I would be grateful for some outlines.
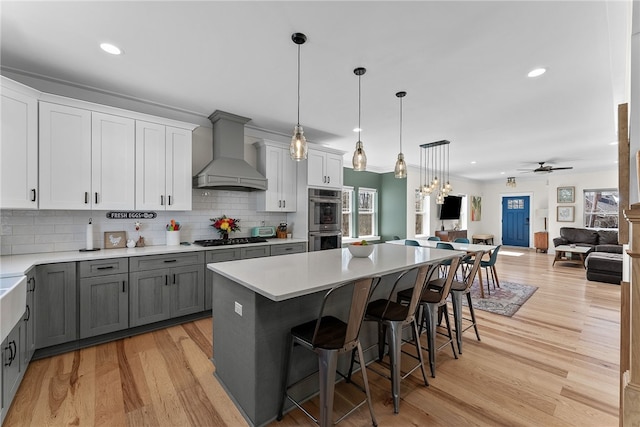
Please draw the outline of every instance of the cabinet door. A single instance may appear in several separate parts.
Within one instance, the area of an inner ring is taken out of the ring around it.
[[[94,277],[81,279],[79,284],[80,306],[80,339],[129,328],[128,312],[129,298],[128,273]]]
[[[130,273],[130,326],[133,327],[168,319],[170,318],[170,294],[169,269],[158,269],[160,270],[143,271]]]
[[[313,150],[308,150],[308,157],[307,161],[308,173],[308,186],[326,186],[326,182],[327,178],[325,172],[325,162],[326,158],[325,153],[319,151]]]
[[[135,179],[136,197],[135,209],[164,210],[167,202],[165,193],[166,179],[166,169],[165,126],[141,121],[136,121],[136,138],[135,143],[136,151],[135,164]]]
[[[91,208],[91,112],[86,110],[61,105],[39,102],[39,177],[40,199],[39,205],[41,209],[78,209],[85,210]]]
[[[2,357],[3,361],[2,372],[2,395],[4,408],[8,410],[20,384],[24,368],[23,360],[20,356],[20,352],[21,338],[24,326],[22,322],[18,322],[3,342],[2,347]]]
[[[192,132],[188,130],[178,128],[166,127],[166,134],[166,209],[180,211],[192,210]]]
[[[199,265],[171,268],[170,273],[170,280],[173,284],[171,288],[172,298],[171,296],[172,304],[171,317],[177,317],[199,312],[204,311],[204,265]]]
[[[25,363],[28,363],[32,357],[36,347],[35,335],[36,331],[36,309],[35,305],[36,279],[35,268],[33,268],[27,272],[27,293],[26,297],[27,303],[25,318],[25,349],[26,347]]]
[[[268,181],[268,188],[264,193],[265,202],[264,203],[264,211],[280,211],[282,207],[281,186],[281,173],[283,166],[283,160],[282,149],[277,147],[265,146],[265,176]]]
[[[297,203],[297,162],[290,159],[288,150],[282,150],[282,162],[281,173],[279,178],[280,186],[280,197],[282,201],[282,207],[281,211],[286,212],[295,212],[297,209],[296,203]]]
[[[326,153],[326,171],[327,181],[326,185],[333,188],[342,188],[343,164],[343,159],[341,155],[330,153]]]
[[[1,97],[1,123],[0,150],[2,154],[0,158],[0,209],[37,209],[38,205],[37,201],[38,155],[38,128],[37,101],[35,97],[17,92],[3,86]]]
[[[36,348],[38,349],[75,340],[77,339],[77,325],[76,318],[77,310],[75,262],[48,264],[37,267],[38,286],[35,294],[38,313],[36,319]]]
[[[134,192],[135,188],[135,120],[107,114],[92,112],[92,201],[94,209],[134,210],[135,206]]]

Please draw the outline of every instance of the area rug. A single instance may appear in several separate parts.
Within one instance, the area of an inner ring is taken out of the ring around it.
[[[538,288],[534,286],[504,281],[500,281],[500,288],[493,289],[493,284],[491,281],[491,295],[487,291],[487,284],[483,277],[485,299],[480,297],[479,283],[477,279],[474,282],[471,289],[471,295],[474,309],[486,311],[510,317],[514,315],[518,310],[531,296]],[[467,305],[466,296],[463,300],[463,304]]]

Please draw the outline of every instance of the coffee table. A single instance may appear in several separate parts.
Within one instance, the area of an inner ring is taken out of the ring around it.
[[[555,248],[555,255],[554,260],[552,266],[558,261],[580,264],[584,269],[585,265],[585,254],[589,252],[593,248],[589,247],[577,246],[564,245],[560,245]],[[581,259],[575,259],[563,258],[568,254],[578,254]]]

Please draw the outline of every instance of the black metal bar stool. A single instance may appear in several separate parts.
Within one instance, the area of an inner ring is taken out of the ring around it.
[[[461,260],[459,264],[462,271],[462,281],[454,280],[451,286],[450,293],[452,302],[458,352],[462,355],[462,338],[463,332],[472,327],[474,328],[478,341],[480,341],[478,329],[471,297],[471,288],[479,270],[482,261],[483,251],[479,251],[472,255],[470,254],[464,256]],[[464,318],[462,311],[462,296],[466,294],[468,306],[470,314],[470,319]],[[428,283],[427,287],[444,287],[445,279],[439,278]],[[462,323],[464,319],[471,322],[463,329]]]
[[[339,354],[357,350],[360,361],[365,359],[359,339],[359,334],[368,300],[371,293],[373,283],[378,282],[380,278],[365,278],[357,281],[336,286],[325,294],[317,320],[313,320],[303,324],[293,327],[289,336],[289,345],[282,377],[282,395],[277,419],[282,420],[285,399],[289,399],[293,403],[315,422],[324,427],[333,425],[333,406],[336,372],[346,379],[346,376],[337,371],[337,362]],[[319,371],[319,386],[320,414],[318,419],[313,416],[296,401],[289,393],[290,388],[316,374],[315,372],[293,384],[288,384],[291,356],[296,345],[316,353],[318,357]],[[333,316],[325,316],[324,311],[331,296],[339,289],[349,285],[353,286],[351,302],[347,323]],[[377,422],[373,411],[366,369],[362,368],[362,374],[364,386],[365,399],[336,421],[340,421],[366,402],[369,408],[373,425],[377,427]]]
[[[455,358],[457,359],[457,354],[453,342],[453,338],[448,315],[446,300],[460,262],[460,256],[452,258],[446,279],[442,287],[430,287],[427,285],[421,295],[419,302],[422,312],[422,318],[420,322],[420,332],[423,324],[426,325],[427,338],[429,357],[429,361],[432,377],[435,377],[435,367],[436,351],[450,344]],[[446,337],[449,339],[439,347],[436,347],[436,338],[438,318],[441,309],[445,319],[447,331]],[[407,290],[398,292],[397,297],[398,302],[413,301],[413,295]],[[436,268],[440,270],[440,264]]]
[[[434,273],[435,268],[430,270],[428,266],[422,266],[404,272],[396,279],[387,299],[379,299],[369,303],[366,312],[365,321],[373,321],[378,323],[378,337],[379,361],[383,357],[385,345],[385,335],[388,331],[388,337],[390,368],[390,376],[392,388],[392,395],[395,413],[399,413],[400,389],[400,380],[405,378],[417,369],[421,368],[425,386],[429,385],[425,371],[421,348],[420,348],[416,317],[418,302],[428,280]],[[401,360],[402,331],[403,327],[408,325],[412,327],[413,340],[416,347],[417,357],[407,354],[418,359],[419,363],[402,376],[400,364]],[[412,296],[409,305],[405,305],[392,301],[392,297],[400,280],[408,273],[417,269],[417,274],[414,285],[407,290]],[[355,360],[352,355],[351,371]],[[359,364],[364,359],[360,357]],[[370,368],[375,373],[382,374]]]

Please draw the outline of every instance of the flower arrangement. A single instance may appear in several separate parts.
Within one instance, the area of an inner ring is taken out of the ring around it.
[[[224,237],[229,235],[227,234],[230,232],[240,231],[239,219],[228,218],[225,214],[221,217],[217,218],[213,218],[209,219],[213,222],[212,226]]]

